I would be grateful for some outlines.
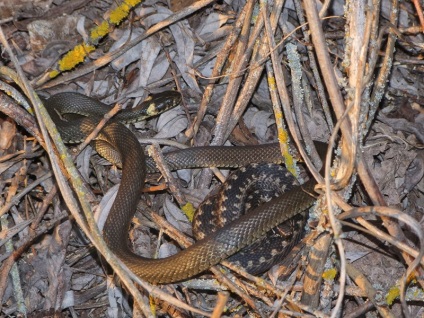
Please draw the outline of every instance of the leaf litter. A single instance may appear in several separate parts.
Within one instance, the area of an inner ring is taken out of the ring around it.
[[[150,94],[174,88],[176,79],[182,90],[185,104],[133,128],[138,138],[165,138],[189,145],[187,130],[192,124],[216,60],[214,49],[221,50],[246,2],[240,0],[223,2],[203,9],[144,40],[105,67],[43,91],[52,94],[62,91],[76,91],[92,96],[112,105],[119,101],[128,105],[143,100]],[[18,315],[20,302],[24,304],[27,316],[46,316],[53,312],[63,316],[81,315],[123,317],[134,315],[131,298],[108,273],[107,266],[100,266],[96,252],[90,249],[87,241],[79,229],[60,215],[66,208],[57,195],[41,217],[38,213],[43,199],[51,190],[51,185],[41,184],[17,202],[4,217],[11,229],[28,219],[37,219],[40,232],[17,261],[23,295],[18,299],[11,279],[4,287],[2,315]],[[394,207],[422,222],[424,202],[424,105],[419,33],[411,30],[418,20],[408,13],[415,9],[409,3],[401,7],[399,29],[404,38],[398,41],[391,74],[383,99],[361,149],[367,165],[387,204]],[[61,55],[88,36],[90,28],[104,19],[109,7],[116,5],[113,1],[96,0],[60,14],[67,1],[40,3],[40,8],[18,6],[2,19],[13,18],[21,24],[6,23],[2,25],[10,43],[13,43],[27,78],[34,79],[57,62]],[[398,281],[406,268],[397,250],[386,242],[347,227],[342,229],[349,262],[363,273],[383,298]],[[35,143],[19,126],[16,134],[9,126],[14,123],[6,114],[0,117],[0,135],[4,141],[0,152],[0,208],[17,193],[51,169],[45,155],[13,161],[8,156],[23,149],[32,149]],[[148,0],[134,9],[129,18],[107,35],[83,63],[89,63],[109,52],[126,46],[129,42],[173,13],[163,4]],[[238,126],[248,128],[229,136],[233,145],[241,144],[240,133],[256,143],[274,142],[277,136],[266,74],[263,75]],[[86,150],[77,159],[80,172],[93,191],[94,205],[107,206],[113,202],[113,185],[118,181],[113,167],[102,160],[91,160],[91,152]],[[272,305],[280,296],[249,281],[247,285],[255,307],[231,292],[223,316],[268,316],[277,308]],[[142,221],[136,222],[129,235],[138,254],[153,256],[172,253],[180,249],[178,244],[160,231],[158,226],[147,227]],[[301,33],[295,33],[303,70],[313,96],[312,108],[303,111],[313,139],[328,140],[329,134],[316,91],[317,87],[312,75]],[[196,145],[208,144],[212,140],[217,114],[228,85],[228,77],[217,79],[211,102],[194,139]],[[165,191],[141,195],[156,212],[163,215],[180,231],[188,233],[187,220],[176,201]],[[347,76],[346,68],[337,58],[343,55],[346,49],[344,20],[336,18],[325,21],[324,27],[335,67],[341,79]],[[216,305],[216,293],[202,290],[202,283],[192,287],[167,290],[196,308],[210,312]],[[350,279],[344,300],[343,316],[360,311],[366,305],[367,294]],[[320,292],[321,304],[316,309],[324,316],[330,314],[339,289],[338,280],[322,282]],[[200,170],[179,179],[189,201],[197,204],[209,191],[195,187],[201,177]],[[279,21],[285,35],[299,26],[293,3],[287,0]],[[188,312],[157,298],[154,306],[159,316],[189,316]],[[350,201],[353,206],[363,206],[371,203],[362,183],[358,182],[353,188]],[[281,315],[302,310],[293,303],[299,300],[303,279],[299,278],[292,286],[291,306],[281,308]],[[331,247],[326,269],[339,268],[336,250]],[[411,307],[414,316],[423,315],[422,300],[406,295],[416,302]],[[305,270],[308,252],[304,252],[300,267],[291,278],[301,277]],[[344,15],[343,1],[333,1],[331,11],[339,15]],[[29,232],[16,234],[12,241],[17,249],[20,240],[28,240]],[[380,16],[387,19],[392,8],[383,0]],[[399,316],[401,311],[400,301],[396,301],[389,309],[394,316]],[[51,11],[56,12],[46,19],[38,16],[39,10]],[[314,228],[314,221],[308,222],[314,231],[330,227],[321,220],[320,226]],[[408,232],[408,225],[401,224],[408,239],[417,244],[414,237]],[[378,217],[370,216],[368,220],[383,229]],[[286,61],[285,50],[280,46],[278,53]],[[228,63],[223,72],[234,76]],[[214,188],[220,183],[214,178],[209,187]],[[278,282],[280,288],[290,280],[286,278]],[[155,179],[151,184],[160,184],[163,180]],[[4,58],[3,63],[11,67],[11,62]],[[3,251],[3,262],[10,252]],[[331,296],[326,293],[329,288],[335,292]],[[2,233],[8,231],[2,222]],[[220,284],[218,291],[228,288]],[[243,84],[252,84],[244,77]],[[312,308],[302,307],[305,313]],[[204,278],[213,279],[208,273]]]

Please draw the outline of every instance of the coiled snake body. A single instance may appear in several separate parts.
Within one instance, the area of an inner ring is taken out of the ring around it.
[[[103,230],[105,240],[110,248],[135,274],[152,283],[169,283],[183,280],[202,272],[262,237],[271,229],[297,215],[312,205],[315,200],[311,195],[314,190],[315,182],[312,178],[307,182],[256,208],[177,254],[163,259],[147,259],[134,254],[127,245],[127,232],[138,203],[140,191],[143,187],[146,173],[146,162],[143,150],[135,136],[115,118],[104,127],[96,138],[95,149],[108,159],[118,152],[122,165],[122,175],[121,184]],[[210,166],[229,167],[242,166],[252,162],[281,162],[280,148],[275,144],[249,147],[197,147],[169,154],[166,158],[172,169]],[[79,142],[94,129],[105,111],[95,115],[92,109],[106,106],[94,99],[75,93],[60,93],[49,98],[45,104],[52,118],[55,122],[64,140],[68,142]],[[165,109],[179,103],[180,95],[175,92],[168,92],[165,96],[161,95],[153,100],[158,109],[163,104]],[[72,120],[68,121],[61,119],[71,113]],[[147,169],[152,171],[152,165],[148,164]],[[320,145],[320,149],[325,149],[325,145]],[[81,115],[75,116],[74,112]]]

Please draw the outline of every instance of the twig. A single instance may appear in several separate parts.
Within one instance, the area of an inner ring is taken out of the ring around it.
[[[53,199],[57,193],[57,188],[58,187],[54,186],[50,190],[48,194],[44,197],[41,206],[38,208],[38,212],[33,222],[32,222],[30,227],[32,231],[35,231],[38,227],[42,219],[51,203]]]
[[[302,71],[300,61],[300,57],[297,51],[297,47],[291,43],[286,44],[287,50],[287,55],[289,62],[289,66],[291,70],[292,80],[292,87],[293,105],[294,111],[296,115],[297,125],[298,126],[305,145],[310,151],[309,152],[312,158],[319,158],[319,155],[315,149],[312,137],[307,127],[303,114],[302,110],[304,107],[304,90],[302,87]]]
[[[221,71],[228,59],[231,50],[238,37],[242,27],[245,21],[245,17],[250,6],[246,4],[243,8],[239,14],[237,19],[234,24],[231,34],[228,36],[227,40],[217,56],[211,76],[213,78],[215,78],[220,75]],[[215,81],[213,80],[205,87],[205,89],[202,100],[200,104],[196,115],[191,127],[187,128],[185,135],[189,138],[193,138],[197,133],[205,114],[206,114],[207,106],[210,102],[213,90],[215,86]]]
[[[227,303],[229,297],[229,293],[227,292],[218,292],[218,295],[217,302],[213,311],[211,315],[211,318],[219,318],[224,311],[226,303]]]
[[[13,99],[15,101],[25,108],[28,112],[29,113],[33,115],[33,112],[31,107],[28,103],[27,101],[21,93],[14,87],[2,81],[0,81],[0,89]],[[4,75],[1,77],[8,76],[14,76],[11,78],[16,78],[17,74],[12,70],[4,66],[0,66],[0,75]]]
[[[284,290],[282,295],[280,295],[280,299],[279,299],[277,304],[276,304],[274,312],[271,314],[270,318],[274,318],[280,310],[282,306],[284,301],[285,301],[286,297],[290,290],[294,285],[298,274],[297,272],[298,272],[300,268],[300,264],[299,264],[295,272],[287,285]]]
[[[106,65],[132,48],[142,41],[159,31],[180,20],[190,15],[204,7],[215,1],[216,0],[200,0],[189,6],[172,15],[168,18],[150,28],[143,34],[139,36],[125,46],[113,52],[108,53],[91,63],[87,64],[75,71],[62,76],[45,84],[48,79],[48,76],[41,77],[36,83],[32,83],[34,87],[50,88],[60,84],[65,83],[84,75],[93,72],[93,71]]]
[[[315,179],[319,182],[321,182],[322,178],[312,164],[312,163],[301,144],[300,139],[296,131],[296,126],[293,119],[291,113],[290,104],[290,99],[286,84],[287,82],[282,69],[281,65],[278,61],[278,57],[274,49],[275,45],[272,29],[272,25],[270,25],[265,20],[265,30],[267,35],[266,38],[269,43],[269,47],[271,54],[272,65],[274,69],[276,80],[276,84],[285,116],[286,121],[291,135],[305,163]]]
[[[325,233],[317,239],[311,250],[309,254],[309,263],[306,270],[307,275],[305,275],[303,282],[303,291],[301,301],[301,303],[307,305],[311,308],[317,308],[320,300],[320,291],[322,278],[322,274],[324,270],[325,263],[326,263],[332,238],[329,233]],[[343,288],[341,288],[340,293],[343,294]]]
[[[79,225],[113,268],[130,291],[137,303],[143,311],[146,316],[152,317],[149,307],[144,301],[141,295],[129,278],[127,273],[119,266],[120,262],[109,250],[102,238],[96,224],[89,204],[85,197],[86,191],[83,190],[83,184],[76,169],[67,153],[67,151],[60,138],[57,130],[46,110],[32,89],[25,77],[19,63],[9,45],[0,26],[0,40],[12,60],[20,79],[18,83],[31,101],[34,107],[38,122],[46,143],[47,152],[51,160],[54,173],[60,189],[69,209]],[[79,199],[79,205],[75,200],[72,192],[59,168],[62,162],[69,173],[71,181]],[[62,161],[58,160],[48,134],[47,128],[61,156]],[[83,209],[87,224],[79,212],[79,206]]]
[[[226,140],[233,130],[239,120],[239,119],[244,112],[253,95],[264,69],[266,60],[268,59],[268,46],[264,37],[261,38],[260,35],[263,30],[264,24],[263,14],[260,11],[255,27],[249,40],[248,50],[246,50],[246,59],[251,55],[248,55],[250,50],[253,50],[250,60],[250,68],[244,84],[239,94],[239,97],[234,107],[234,109],[223,140]],[[284,1],[279,0],[275,2],[271,12],[270,20],[272,32],[275,32],[282,9]]]
[[[363,291],[367,294],[367,298],[372,302],[382,317],[386,317],[395,318],[394,314],[385,306],[379,304],[376,298],[377,292],[372,285],[364,275],[357,269],[353,266],[347,263],[346,268],[347,273]]]
[[[0,111],[8,116],[25,129],[28,133],[32,135],[42,147],[43,147],[46,151],[47,147],[44,141],[41,133],[36,122],[32,116],[21,108],[8,96],[3,93],[0,93]]]
[[[414,231],[420,242],[420,250],[418,255],[409,265],[405,274],[403,275],[400,286],[400,297],[403,310],[406,316],[411,316],[408,309],[405,298],[406,287],[407,281],[412,272],[416,269],[424,255],[424,234],[422,230],[421,226],[415,219],[404,213],[395,209],[389,208],[388,207],[374,206],[375,207],[370,207],[354,208],[349,211],[344,213],[338,217],[342,219],[349,217],[350,218],[363,215],[361,214],[369,214],[369,213],[387,217],[394,218],[409,225],[410,228]]]
[[[238,95],[239,96],[237,100],[223,136],[219,136],[211,142],[211,145],[219,145],[219,143],[214,140],[221,141],[227,140],[246,108],[256,88],[264,69],[264,63],[266,59],[268,51],[267,49],[266,40],[262,38],[260,41],[257,41],[262,30],[264,21],[261,13],[258,17],[243,58],[250,59],[250,65],[254,64],[256,66],[251,67],[243,86]],[[274,31],[275,30],[279,16],[281,12],[284,1],[280,0],[276,2],[271,14],[271,23]],[[202,176],[200,187],[205,187],[211,182],[211,175],[205,172]]]
[[[252,52],[251,46],[250,48],[248,44],[249,43],[248,38],[254,5],[254,1],[250,0],[246,4],[246,15],[244,16],[244,20],[241,26],[242,28],[241,32],[239,36],[235,55],[232,61],[231,69],[237,69],[230,77],[227,89],[223,98],[221,104],[216,120],[216,124],[212,134],[214,137],[210,143],[212,145],[222,145],[228,137],[226,133],[229,127],[229,123],[233,118],[234,114],[232,114],[234,107],[234,103],[236,100],[240,88],[240,84],[243,78],[242,74],[236,72],[244,68],[241,66],[246,66]],[[202,188],[206,188],[211,182],[212,175],[209,169],[202,171],[198,187]]]
[[[95,128],[85,139],[82,143],[78,145],[76,154],[75,152],[73,156],[77,156],[91,141],[95,139],[102,129],[113,116],[114,116],[122,109],[122,105],[118,104],[116,104],[111,110],[106,113],[100,121]]]
[[[0,260],[2,263],[0,274],[0,298],[3,299],[4,293],[6,289],[8,274],[12,267],[15,262],[30,245],[36,239],[41,235],[45,233],[55,227],[57,223],[67,217],[68,217],[67,213],[63,213],[55,219],[50,222],[46,222],[48,224],[40,228],[34,233],[29,236],[25,240],[20,242],[13,252],[10,254],[1,255]]]
[[[52,173],[48,172],[43,176],[39,177],[37,180],[33,182],[18,194],[13,197],[13,199],[8,202],[4,204],[0,210],[0,216],[2,216],[9,211],[9,209],[13,206],[18,204],[22,198],[41,183],[52,177]]]
[[[417,14],[422,28],[424,29],[424,19],[423,10],[421,6],[420,1],[416,0],[412,0],[413,3],[415,7],[416,11]]]
[[[150,209],[145,209],[149,211],[151,216],[154,220],[164,231],[166,233],[175,240],[182,246],[186,248],[192,244],[185,236],[176,229],[168,222],[163,218]],[[231,279],[229,279],[224,275],[223,275],[221,271],[218,267],[215,266],[208,269],[213,272],[218,280],[226,285],[233,292],[240,296],[244,300],[245,300],[247,304],[254,309],[256,309],[256,306],[253,300],[245,293],[233,283]]]
[[[275,86],[276,81],[273,70],[271,66],[271,62],[267,62],[266,65],[268,84],[272,103],[274,116],[275,118],[277,129],[279,142],[282,155],[284,157],[284,161],[285,165],[290,172],[296,177],[298,177],[298,173],[296,165],[296,161],[290,153],[289,148],[289,138],[287,130],[285,129],[283,120],[284,118],[283,113],[281,109],[281,105],[280,100],[278,97],[276,85]]]
[[[13,293],[16,300],[17,305],[18,309],[18,312],[26,316],[27,312],[22,287],[21,281],[19,273],[19,269],[16,262],[14,261],[9,273],[13,288]],[[2,230],[7,230],[9,226],[7,216],[4,215],[0,217],[0,222]],[[13,244],[10,239],[6,243],[6,253],[11,253],[14,249]],[[0,294],[4,294],[4,292],[0,292]],[[8,275],[3,272],[2,274]]]
[[[305,0],[304,5],[315,49],[322,74],[325,74],[324,78],[324,82],[329,95],[330,100],[337,118],[341,118],[345,109],[343,99],[333,70],[333,66],[330,59],[326,45],[321,23],[316,8],[316,3],[312,0]],[[347,143],[344,144],[342,150],[343,157],[348,158],[352,158],[349,146],[352,146],[351,129],[351,125],[349,120],[345,120],[341,125],[343,138],[346,138]]]
[[[164,177],[168,185],[171,192],[178,202],[180,206],[184,206],[187,202],[187,201],[178,184],[178,183],[172,175],[171,172],[167,166],[159,147],[157,143],[153,143],[149,149],[149,153],[156,163],[159,170]]]
[[[332,131],[334,125],[333,121],[331,117],[332,115],[328,104],[322,79],[319,73],[316,59],[312,49],[310,45],[307,48],[308,55],[308,59],[314,78],[316,84],[317,92],[322,108],[323,108],[325,117],[330,131]],[[307,28],[302,7],[300,0],[295,0],[294,2],[297,15],[300,25],[302,26],[301,29],[304,39],[305,43],[311,43],[310,34]],[[325,8],[324,4],[320,13],[320,18],[322,13]],[[326,1],[327,5],[332,1]]]
[[[237,295],[246,302],[246,304],[252,308],[253,310],[258,311],[259,309],[254,300],[247,294],[246,289],[239,279],[227,272],[225,275],[220,269],[219,266],[215,266],[209,269],[215,276],[218,281],[228,287],[231,292]]]
[[[248,61],[245,55],[248,42],[248,38],[250,31],[250,23],[252,16],[254,4],[255,1],[251,0],[246,2],[247,9],[246,7],[247,12],[238,41],[231,67],[232,71],[237,75],[230,75],[228,85],[224,96],[222,100],[221,106],[216,119],[216,124],[212,134],[214,137],[210,145],[222,145],[225,141],[225,135],[236,98],[239,91],[240,85],[244,76],[238,75],[238,71],[246,66]]]

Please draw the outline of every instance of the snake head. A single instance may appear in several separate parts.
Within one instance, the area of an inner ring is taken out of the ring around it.
[[[149,106],[146,112],[149,116],[155,116],[164,112],[177,106],[181,103],[182,96],[179,92],[175,91],[166,91],[157,94],[153,94],[148,97],[142,104],[149,103]]]

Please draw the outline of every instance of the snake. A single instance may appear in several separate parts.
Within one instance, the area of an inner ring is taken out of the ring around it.
[[[249,164],[236,169],[228,176],[223,184],[215,188],[197,208],[193,218],[192,227],[193,236],[198,240],[205,238],[253,209],[292,189],[298,185],[296,178],[281,164],[261,162]],[[226,259],[231,263],[240,266],[245,271],[252,275],[258,275],[264,273],[274,265],[282,262],[291,251],[293,246],[297,245],[303,236],[307,215],[306,211],[268,231],[264,237],[243,248]]]
[[[110,249],[131,271],[142,279],[155,284],[165,284],[183,281],[203,272],[265,236],[268,231],[298,215],[313,205],[316,200],[313,195],[316,182],[312,177],[301,186],[296,186],[270,201],[250,210],[242,216],[196,242],[187,248],[169,257],[157,259],[144,258],[134,253],[128,245],[128,230],[136,210],[140,194],[145,182],[146,172],[156,171],[155,164],[148,161],[142,148],[135,135],[123,124],[134,120],[126,117],[133,111],[129,110],[118,114],[103,127],[93,142],[95,150],[107,159],[112,160],[119,156],[118,162],[122,169],[121,183],[103,229],[103,238]],[[216,146],[194,147],[171,152],[164,156],[171,169],[196,168],[208,166],[223,167],[239,167],[255,162],[281,163],[282,157],[278,143],[250,146],[234,147]],[[93,98],[74,92],[57,93],[48,99],[44,103],[64,142],[79,142],[93,131],[110,107]],[[177,92],[169,91],[155,96],[132,110],[142,118],[153,116],[180,103],[181,95]],[[326,148],[325,143],[315,142],[322,159]]]

